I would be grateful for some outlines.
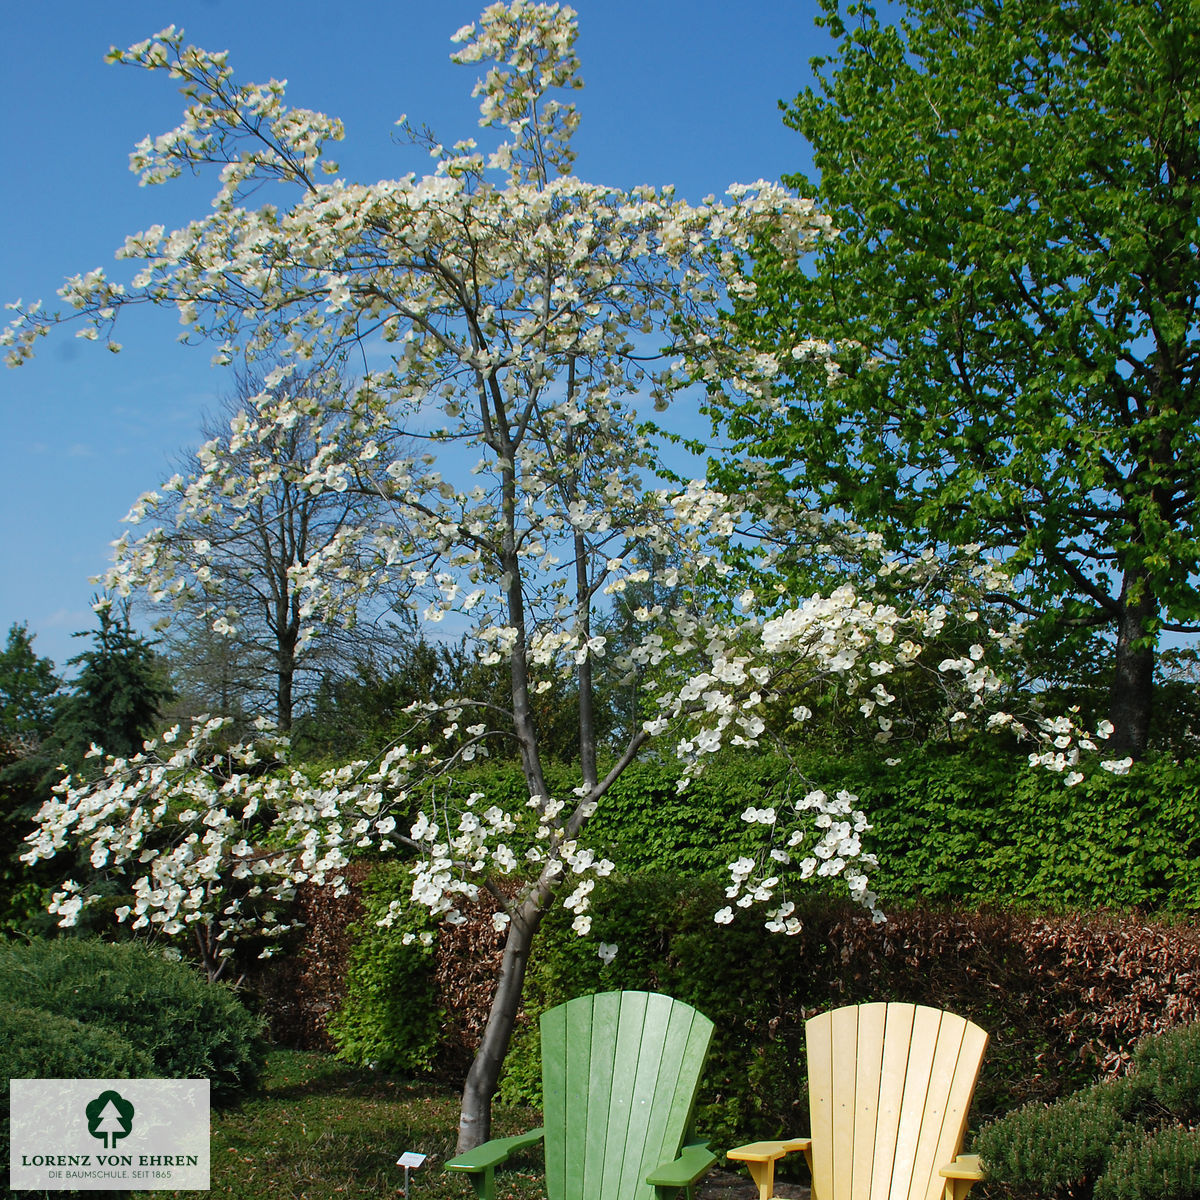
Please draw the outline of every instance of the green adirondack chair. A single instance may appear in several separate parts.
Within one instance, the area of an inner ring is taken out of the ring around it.
[[[683,1188],[691,1198],[695,1183],[718,1157],[690,1138],[692,1110],[714,1025],[689,1005],[660,994],[625,990],[580,997],[547,1011],[541,1018],[544,1127],[525,1134],[492,1140],[446,1163],[447,1169],[469,1173],[480,1200],[495,1200],[494,1170],[514,1152],[543,1140],[548,1200],[671,1200]]]

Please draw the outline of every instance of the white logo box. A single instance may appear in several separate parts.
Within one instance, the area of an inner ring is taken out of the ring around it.
[[[10,1188],[58,1190],[209,1190],[210,1172],[209,1080],[14,1079],[10,1081]]]

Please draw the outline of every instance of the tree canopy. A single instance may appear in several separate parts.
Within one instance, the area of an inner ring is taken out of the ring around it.
[[[312,693],[321,674],[336,674],[339,661],[345,668],[388,636],[387,620],[375,639],[372,624],[391,607],[382,586],[360,586],[363,568],[346,549],[340,597],[335,581],[323,606],[307,604],[300,580],[310,560],[332,545],[363,545],[386,510],[378,495],[366,489],[310,489],[290,471],[294,463],[343,456],[343,439],[358,453],[354,423],[342,417],[352,389],[337,368],[315,366],[290,372],[271,388],[262,383],[272,364],[269,360],[238,372],[236,395],[224,404],[223,418],[205,430],[208,440],[159,491],[142,496],[126,518],[133,527],[117,545],[117,565],[108,576],[109,587],[129,589],[131,579],[152,603],[157,627],[168,632],[172,668],[187,691],[191,717],[201,712],[270,716],[283,733],[291,728],[297,703]],[[261,420],[264,409],[292,412],[271,423]],[[253,420],[256,436],[246,436]]]
[[[886,532],[891,545],[980,543],[1004,555],[1022,585],[1010,601],[1035,623],[1048,676],[1055,648],[1097,631],[1082,662],[1109,659],[1109,712],[1118,746],[1138,752],[1146,745],[1156,644],[1161,631],[1196,629],[1198,555],[1200,305],[1200,27],[1187,0],[987,0],[973,4],[907,0],[894,24],[869,4],[823,0],[824,22],[840,43],[836,57],[815,62],[820,83],[787,106],[784,119],[811,143],[816,173],[809,189],[840,230],[804,269],[764,252],[737,308],[745,342],[777,357],[779,369],[771,402],[715,408],[737,443],[771,460],[783,484],[824,509],[840,510]],[[831,339],[842,367],[832,375],[790,357],[787,349],[806,336]]]
[[[0,652],[0,741],[13,746],[21,744],[27,749],[34,749],[50,732],[56,697],[62,685],[52,660],[37,655],[33,648],[33,638],[25,624],[13,624],[9,629],[5,645]]]

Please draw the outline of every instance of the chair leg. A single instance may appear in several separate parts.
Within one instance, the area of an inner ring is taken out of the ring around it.
[[[774,1195],[773,1188],[775,1161],[772,1159],[767,1161],[749,1161],[745,1163],[758,1190],[759,1200],[771,1200]]]

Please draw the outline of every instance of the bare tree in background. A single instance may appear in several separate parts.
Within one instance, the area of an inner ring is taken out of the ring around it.
[[[271,363],[238,373],[236,390],[202,428],[206,444],[180,461],[180,471],[157,493],[142,498],[128,517],[133,524],[154,521],[156,526],[135,542],[127,540],[123,553],[154,547],[158,568],[140,589],[162,634],[178,697],[170,716],[181,717],[208,710],[244,720],[268,715],[287,733],[300,707],[319,682],[374,656],[384,637],[394,644],[399,616],[384,586],[366,593],[347,584],[342,603],[332,611],[307,605],[302,574],[310,560],[340,542],[355,562],[373,553],[371,535],[385,518],[383,506],[372,501],[371,489],[315,491],[306,478],[323,451],[343,455],[357,434],[343,402],[349,387],[341,373],[326,367],[295,374],[272,389],[263,383]],[[222,473],[221,492],[226,501],[217,513],[195,506],[196,485],[218,465]],[[322,413],[320,420],[260,420],[261,414],[284,402]],[[251,417],[256,422],[254,437],[244,436]]]

